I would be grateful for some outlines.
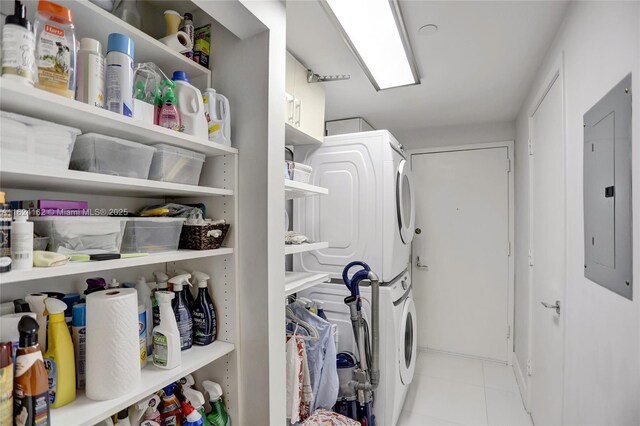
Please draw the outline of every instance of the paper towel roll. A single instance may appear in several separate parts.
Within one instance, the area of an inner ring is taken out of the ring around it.
[[[107,400],[119,397],[137,387],[141,380],[140,366],[137,293],[135,289],[123,289],[96,292],[89,294],[86,299],[86,397],[95,400]]]
[[[183,53],[191,51],[193,49],[193,45],[189,36],[186,32],[182,31],[178,31],[178,32],[162,38],[158,40],[166,45],[171,49],[179,53]]]

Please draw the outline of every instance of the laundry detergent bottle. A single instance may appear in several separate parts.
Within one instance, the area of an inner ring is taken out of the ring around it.
[[[160,324],[153,329],[153,362],[155,366],[165,369],[172,369],[180,365],[181,361],[180,344],[180,334],[174,313],[170,303],[175,296],[174,293],[166,291],[156,291],[155,295],[159,305],[160,317]]]
[[[172,78],[176,85],[175,93],[183,127],[183,132],[194,136],[203,140],[207,140],[208,136],[208,129],[203,100],[201,91],[190,83],[187,74],[183,71],[174,71]]]
[[[194,344],[201,346],[209,345],[216,339],[217,331],[217,321],[215,308],[211,296],[209,295],[207,281],[211,278],[206,274],[199,271],[194,271],[193,276],[198,284],[198,293],[192,309],[194,328]]]
[[[208,129],[208,137],[210,141],[216,142],[231,146],[231,116],[229,102],[225,96],[217,93],[215,89],[211,88],[207,88],[203,94],[203,100],[205,107]]]
[[[47,371],[49,379],[49,387],[50,403],[52,408],[56,408],[61,407],[75,400],[76,396],[76,383],[75,360],[74,349],[71,336],[64,317],[64,313],[67,307],[65,303],[55,298],[49,297],[45,301],[49,319],[48,332],[48,349],[44,356],[45,367]]]
[[[211,408],[211,412],[207,414],[206,418],[212,426],[231,426],[231,420],[226,410],[222,397],[223,393],[220,384],[207,380],[202,382],[202,386],[209,395],[209,399]]]
[[[180,346],[183,351],[191,348],[193,344],[193,326],[192,315],[185,298],[184,290],[184,286],[191,286],[189,280],[192,276],[189,274],[182,274],[174,277],[169,280],[169,283],[173,285],[173,290],[175,297],[172,302],[172,307],[178,327],[180,338]]]

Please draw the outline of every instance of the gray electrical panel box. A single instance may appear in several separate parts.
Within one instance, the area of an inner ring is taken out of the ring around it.
[[[585,247],[585,277],[606,288],[628,299],[632,299],[633,282],[632,277],[632,184],[631,157],[632,137],[632,107],[631,74],[629,74],[584,115],[584,225]]]

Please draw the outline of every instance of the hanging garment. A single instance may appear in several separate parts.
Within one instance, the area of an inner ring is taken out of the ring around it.
[[[337,413],[324,409],[320,409],[315,412],[306,420],[301,424],[304,426],[362,426],[359,422]]]
[[[312,391],[315,398],[310,411],[314,411],[319,408],[331,409],[335,403],[337,399],[339,385],[337,372],[336,357],[336,349],[331,324],[318,316],[310,312],[299,304],[294,302],[288,306],[297,317],[313,327],[319,335],[318,339],[305,341],[306,345],[308,363],[310,374]]]
[[[297,338],[296,339],[298,346],[298,351],[302,358],[302,377],[301,400],[299,414],[299,420],[302,421],[306,420],[310,414],[310,408],[314,399],[311,385],[310,374],[308,363],[307,353],[305,347],[305,342]]]
[[[298,351],[297,341],[294,337],[290,337],[286,343],[286,415],[290,420],[292,424],[300,421],[299,413],[300,411],[300,404],[302,396],[302,358]]]

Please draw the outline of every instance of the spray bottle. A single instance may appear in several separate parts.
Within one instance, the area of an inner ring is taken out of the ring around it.
[[[164,91],[164,95],[162,98],[162,105],[159,112],[158,125],[177,131],[182,131],[182,127],[181,123],[180,114],[177,107],[177,103],[174,92],[176,85],[172,80],[164,80],[161,86]]]
[[[226,411],[222,397],[223,393],[220,385],[216,382],[208,381],[203,381],[202,386],[209,395],[209,399],[211,408],[211,412],[207,414],[206,418],[212,426],[231,426],[231,419]]]
[[[152,308],[153,312],[153,327],[159,325],[160,321],[160,313],[157,300],[154,294],[158,291],[168,291],[168,282],[169,276],[165,273],[161,271],[155,271],[153,274],[156,280],[156,287],[153,291],[153,304]]]
[[[185,299],[190,310],[192,309],[194,301],[193,295],[189,287],[185,287],[184,290]],[[190,273],[186,270],[178,268],[173,271],[173,276],[188,274]]]
[[[196,390],[189,387],[183,387],[182,392],[184,396],[186,401],[198,412],[203,420],[203,426],[212,426],[206,418],[204,406],[205,402],[204,395],[200,392]]]
[[[193,343],[193,325],[192,316],[185,299],[184,290],[184,285],[192,285],[189,281],[191,274],[182,274],[174,277],[169,280],[169,284],[173,284],[173,289],[175,296],[174,300],[172,302],[172,307],[180,334],[180,344],[181,350],[186,350],[191,348]]]
[[[181,401],[182,411],[185,419],[184,426],[204,426],[204,420],[202,416],[190,403],[186,401]]]
[[[156,422],[158,426],[160,425],[160,413],[158,409],[160,402],[160,397],[154,394],[153,394],[148,397],[129,407],[129,417],[132,425],[136,426],[140,425],[142,421],[151,421]]]
[[[147,352],[148,356],[152,354],[152,339],[151,326],[153,319],[152,294],[151,289],[147,283],[145,278],[142,276],[137,279],[135,288],[137,292],[139,304],[144,304],[145,308],[146,322],[146,330]]]
[[[50,403],[52,408],[56,408],[61,407],[75,400],[76,396],[76,387],[75,364],[74,349],[70,333],[65,321],[64,315],[67,305],[60,300],[49,297],[45,302],[49,317],[48,338],[48,348],[44,356],[45,367],[47,371],[49,379],[49,385]]]
[[[161,407],[160,411],[163,424],[166,426],[182,426],[182,418],[181,405],[178,399],[174,394],[177,386],[177,383],[173,383],[163,388],[163,393]]]
[[[180,343],[180,334],[174,313],[171,306],[171,301],[175,297],[174,293],[163,291],[156,291],[156,299],[158,300],[160,313],[160,324],[153,329],[153,362],[156,367],[167,369],[171,369],[179,366],[181,362]]]
[[[205,273],[198,271],[194,271],[193,275],[198,284],[198,294],[193,306],[192,310],[194,326],[194,344],[203,346],[211,344],[216,338],[217,334],[217,318],[215,308],[212,299],[209,295],[207,281],[210,277]]]
[[[45,300],[47,299],[47,295],[42,293],[34,293],[26,296],[25,299],[29,305],[30,311],[36,313],[36,319],[39,325],[38,332],[38,342],[40,343],[40,347],[43,353],[47,351],[47,319],[45,315],[46,306],[45,305]]]

